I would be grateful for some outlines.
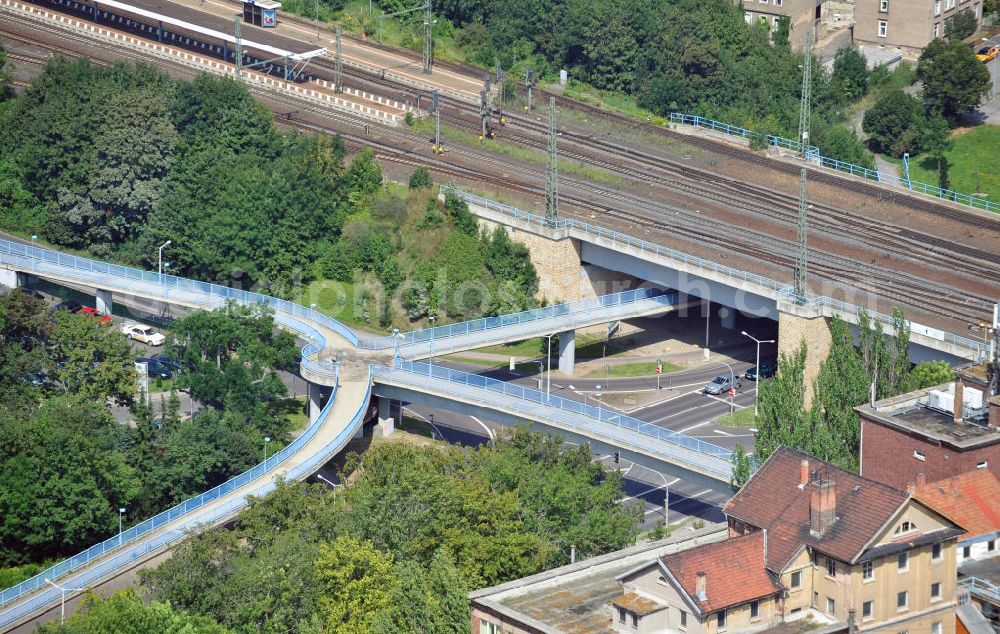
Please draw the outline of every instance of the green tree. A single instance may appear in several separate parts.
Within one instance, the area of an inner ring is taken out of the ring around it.
[[[930,113],[926,118],[921,139],[922,150],[931,156],[937,162],[939,173],[939,186],[943,189],[949,189],[948,174],[948,163],[945,153],[951,149],[953,145],[950,136],[950,128],[947,121],[940,115],[936,113]]]
[[[947,383],[954,380],[955,376],[954,372],[946,361],[931,361],[917,364],[910,373],[908,380],[907,391],[927,388]]]
[[[804,408],[806,386],[804,380],[804,372],[807,350],[804,340],[791,355],[782,354],[779,358],[778,371],[773,378],[761,381],[759,385],[759,415],[757,419],[758,432],[756,440],[755,459],[762,464],[780,446],[802,447],[809,434],[809,420]]]
[[[408,185],[409,189],[413,190],[420,189],[429,188],[433,186],[433,181],[430,172],[423,166],[419,167],[411,174]]]
[[[923,128],[924,118],[923,111],[919,100],[900,89],[891,89],[880,96],[874,105],[865,112],[862,127],[876,151],[899,157],[905,152],[915,153],[920,143],[920,135]]]
[[[826,450],[811,452],[846,469],[855,469],[858,463],[860,448],[860,420],[854,408],[866,402],[869,394],[870,379],[853,344],[853,337],[849,324],[835,316],[830,322],[831,342],[829,356],[822,362],[815,384],[815,399],[813,405],[813,424],[825,426],[824,437],[830,440],[830,446],[812,448]]]
[[[867,92],[868,74],[866,61],[863,55],[852,47],[846,47],[839,50],[836,55],[831,80],[831,89],[840,94],[845,102],[855,101]]]
[[[443,550],[439,550],[433,555],[427,577],[434,608],[432,616],[433,630],[436,634],[464,634],[469,622],[469,604],[467,596],[469,589],[448,554]]]
[[[1,40],[0,42],[0,100],[4,99],[8,96],[10,83],[10,75],[5,68],[6,60],[6,52]]]
[[[731,490],[734,494],[740,490],[753,474],[754,468],[752,456],[746,452],[742,444],[738,444],[732,455],[733,471],[730,483]]]
[[[38,632],[42,634],[117,634],[123,632],[143,632],[161,634],[228,634],[230,630],[203,616],[192,616],[175,610],[167,603],[156,601],[147,604],[135,590],[123,590],[105,598],[95,595],[87,595],[80,610],[74,613],[61,625],[53,621],[40,626]]]
[[[59,363],[55,373],[68,391],[99,403],[105,403],[109,398],[120,404],[131,404],[134,400],[137,386],[131,346],[125,336],[107,324],[101,324],[98,319],[59,310],[55,315],[55,324],[49,336],[53,360]]]
[[[316,582],[322,587],[322,596],[319,603],[319,611],[326,630],[338,634],[366,634],[375,615],[391,606],[391,591],[395,574],[391,556],[375,548],[372,543],[342,535],[329,544],[321,546],[315,566]]]
[[[979,26],[977,17],[974,11],[967,9],[955,14],[945,22],[945,34],[948,40],[954,42],[960,42],[975,33]]]
[[[918,61],[917,76],[924,86],[923,101],[929,110],[939,113],[954,125],[962,114],[979,106],[983,96],[990,86],[990,75],[985,66],[978,61],[973,50],[959,41],[949,42],[936,38],[925,47]]]

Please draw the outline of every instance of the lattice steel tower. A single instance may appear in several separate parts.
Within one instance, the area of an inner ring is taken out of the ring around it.
[[[343,89],[342,49],[342,29],[337,25],[335,33],[335,41],[334,88],[334,93],[341,93]]]
[[[424,9],[423,68],[423,74],[431,74],[432,70],[433,54],[433,50],[432,29],[433,25],[432,6],[431,0],[427,0]]]
[[[549,219],[553,220],[558,217],[557,158],[556,133],[556,115],[555,96],[550,96],[549,103],[548,158],[546,176],[546,214]]]
[[[807,244],[808,225],[807,178],[807,170],[804,163],[800,171],[800,185],[797,230],[797,252],[794,276],[794,287],[795,301],[802,304],[806,298],[808,261]],[[801,154],[803,161],[807,160],[810,134],[811,80],[811,60],[812,30],[807,35],[803,61],[803,75],[800,110],[799,137],[801,148]]]

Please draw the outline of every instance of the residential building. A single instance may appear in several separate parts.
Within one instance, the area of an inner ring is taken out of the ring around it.
[[[852,622],[858,632],[953,634],[955,627],[956,538],[966,532],[954,522],[902,490],[857,475],[786,447],[776,451],[726,506],[731,536],[765,533],[766,567],[786,589],[778,613],[788,619],[811,609],[822,612],[834,620]]]
[[[856,408],[861,418],[861,474],[902,490],[922,473],[929,481],[940,481],[968,471],[984,469],[1000,479],[1000,415],[1000,397],[987,395],[985,365],[959,370],[957,381],[928,389],[916,391]]]
[[[908,491],[922,503],[953,520],[966,531],[958,537],[956,552],[960,574],[963,562],[993,558],[1000,555],[1000,481],[988,470],[980,469],[928,484],[922,473],[917,476],[916,482],[908,486]],[[1000,572],[1000,558],[993,562]]]
[[[793,51],[799,51],[803,49],[808,31],[814,29],[814,42],[816,40],[822,8],[822,0],[735,0],[742,3],[746,23],[762,22],[766,24],[772,36],[781,18],[789,18],[789,42]]]
[[[866,46],[891,49],[908,58],[917,58],[921,51],[933,38],[945,36],[947,23],[956,14],[965,10],[973,11],[977,19],[982,19],[982,0],[856,0],[854,8],[854,41],[864,50]]]

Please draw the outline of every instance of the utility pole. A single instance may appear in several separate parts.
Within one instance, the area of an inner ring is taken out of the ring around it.
[[[484,83],[484,88],[481,92],[480,114],[481,118],[481,135],[480,140],[482,145],[484,143],[488,132],[488,122],[492,109],[490,101],[491,82],[488,76]]]
[[[435,136],[433,150],[438,153],[443,153],[443,147],[441,146],[440,135],[440,106],[439,91],[436,89],[432,89],[432,110],[435,116]]]
[[[432,27],[433,26],[432,5],[431,0],[427,0],[424,6],[424,31],[423,54],[423,74],[431,74],[432,70],[433,52]]]
[[[808,266],[807,237],[808,231],[807,172],[805,163],[807,159],[810,134],[811,80],[811,66],[812,30],[807,33],[803,64],[803,79],[801,95],[799,133],[803,163],[800,170],[800,182],[799,203],[797,227],[797,252],[794,276],[794,286],[795,302],[800,304],[805,302],[807,291],[807,270]]]
[[[290,81],[292,77],[292,71],[291,56],[284,56],[284,77],[285,81]]]
[[[558,215],[557,161],[556,128],[556,109],[554,96],[550,96],[549,103],[548,157],[546,175],[546,216],[550,221],[554,221]]]
[[[532,106],[532,90],[534,83],[534,75],[533,70],[529,68],[526,72],[527,102],[526,111],[530,111]]]
[[[319,0],[316,0],[315,4],[316,20],[316,37],[317,43],[320,39],[320,25],[319,4]]]
[[[337,26],[335,32],[335,53],[334,76],[334,92],[338,94],[342,92],[343,88],[342,50],[342,30],[340,26]]]
[[[241,28],[242,14],[238,13],[235,17],[235,64],[238,78],[242,79],[242,61]]]
[[[498,59],[496,70],[496,79],[498,87],[498,125],[504,125],[505,121],[503,116],[504,98],[504,84],[506,77],[506,72],[502,67],[500,62]]]

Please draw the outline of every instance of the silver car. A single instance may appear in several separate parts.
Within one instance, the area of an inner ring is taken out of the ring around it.
[[[713,395],[718,395],[727,392],[731,389],[732,385],[730,378],[723,376],[718,376],[704,386],[703,393]],[[737,376],[735,384],[735,389],[741,389],[741,381]]]

